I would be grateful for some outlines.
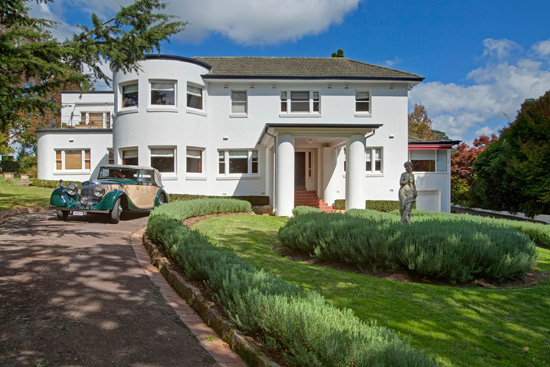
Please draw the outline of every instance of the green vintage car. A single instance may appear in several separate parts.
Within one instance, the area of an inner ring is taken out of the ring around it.
[[[88,213],[104,213],[109,215],[112,223],[118,223],[122,212],[127,210],[136,211],[149,211],[161,204],[168,202],[168,196],[163,188],[160,175],[156,169],[149,167],[122,165],[108,165],[100,167],[97,179],[91,179],[82,183],[80,190],[76,183],[71,183],[66,186],[60,180],[60,186],[53,191],[50,200],[51,209],[56,209],[58,219],[67,220],[69,215],[84,215]]]

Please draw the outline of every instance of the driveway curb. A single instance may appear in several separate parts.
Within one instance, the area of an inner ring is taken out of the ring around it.
[[[21,214],[34,213],[42,212],[46,212],[50,210],[48,207],[32,207],[28,208],[25,208],[15,209],[4,211],[0,211],[0,222],[11,217],[16,216]]]
[[[218,360],[208,347],[212,346],[210,342],[205,343],[204,328],[213,329],[226,343],[228,349],[229,347],[251,366],[266,367],[280,367],[278,364],[272,361],[253,343],[251,339],[243,334],[237,329],[235,324],[224,318],[214,306],[214,303],[205,299],[200,290],[188,282],[173,268],[168,259],[164,257],[156,245],[152,241],[144,229],[132,234],[132,244],[135,251],[138,246],[142,252],[149,255],[150,259],[146,273],[150,267],[161,274],[172,287],[176,294],[189,310],[191,310],[200,321],[202,325],[197,335],[193,329],[194,324],[189,325],[187,321],[182,318],[182,322],[186,323],[199,340],[212,355],[218,362]],[[138,237],[142,238],[143,246],[139,246]],[[222,366],[238,366],[235,364],[222,364]],[[203,320],[207,325],[202,324]],[[185,300],[186,304],[181,299]]]

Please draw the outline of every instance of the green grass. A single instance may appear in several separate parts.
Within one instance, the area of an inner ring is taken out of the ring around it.
[[[271,250],[278,230],[289,219],[263,216],[228,216],[208,219],[197,224],[195,228],[209,236],[213,244],[233,250],[242,258],[259,268],[263,268],[286,280],[319,292],[328,300],[338,307],[352,309],[359,318],[390,327],[409,337],[412,345],[435,357],[445,366],[550,366],[550,280],[527,288],[490,289],[475,287],[464,288],[396,282],[351,272],[341,271],[288,259]],[[550,251],[539,247],[537,269],[550,272]]]
[[[19,186],[20,180],[16,179],[12,182],[7,181],[2,177],[0,180],[0,211],[30,207],[45,207],[49,205],[49,201],[52,191],[50,188],[41,188],[26,186]]]

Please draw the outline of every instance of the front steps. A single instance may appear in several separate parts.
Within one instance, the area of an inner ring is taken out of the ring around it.
[[[326,212],[335,212],[336,210],[331,206],[330,206],[322,200],[319,199],[314,191],[306,191],[305,188],[296,188],[295,191],[294,206],[307,206],[314,207]]]

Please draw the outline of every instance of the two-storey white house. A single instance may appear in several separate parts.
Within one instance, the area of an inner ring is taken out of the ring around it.
[[[190,58],[174,56],[151,55],[141,62],[139,72],[130,73],[114,72],[114,93],[69,94],[63,96],[62,120],[67,128],[40,131],[38,142],[38,174],[41,179],[81,180],[85,176],[93,175],[98,165],[108,163],[150,165],[159,169],[167,192],[174,193],[226,196],[269,196],[276,215],[289,216],[302,197],[298,193],[307,191],[330,205],[337,199],[346,199],[346,208],[365,208],[365,200],[396,200],[403,163],[409,159],[407,108],[408,91],[423,80],[422,76],[343,58],[200,57]],[[423,192],[428,193],[431,210],[450,211],[450,141],[412,151],[410,158],[414,160],[419,153],[431,151],[435,162],[434,171],[444,180],[420,180],[425,189],[419,188],[418,206],[422,209]],[[93,99],[102,96],[104,106]],[[434,196],[440,201],[433,205]]]

